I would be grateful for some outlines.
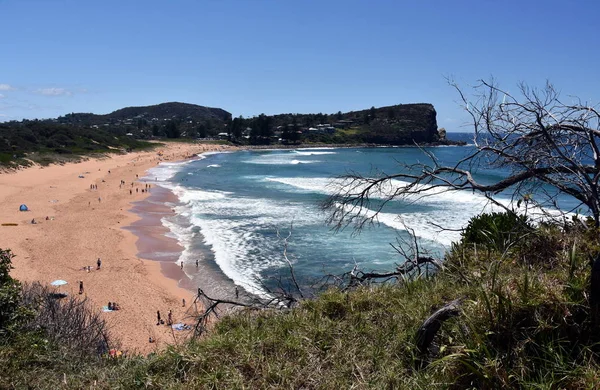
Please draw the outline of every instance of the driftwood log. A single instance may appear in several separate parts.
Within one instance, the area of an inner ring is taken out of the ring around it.
[[[458,316],[460,312],[459,308],[462,302],[462,298],[458,298],[448,303],[439,309],[428,318],[425,321],[418,329],[416,335],[416,343],[418,360],[417,363],[417,368],[424,368],[427,364],[427,358],[430,346],[434,338],[444,322],[449,318]]]

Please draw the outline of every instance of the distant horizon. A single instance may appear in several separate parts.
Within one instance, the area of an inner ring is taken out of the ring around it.
[[[600,100],[600,80],[596,76],[600,53],[589,49],[597,46],[600,28],[596,20],[600,2],[582,0],[575,6],[556,0],[542,3],[510,0],[500,3],[474,1],[454,2],[426,2],[339,0],[290,2],[271,0],[256,2],[229,0],[202,2],[185,0],[169,3],[154,0],[125,2],[114,0],[100,2],[27,0],[1,0],[0,7],[6,39],[0,39],[0,99],[0,121],[55,117],[72,112],[109,112],[125,107],[172,101],[208,103],[213,107],[225,107],[235,116],[253,117],[260,114],[345,112],[412,102],[429,102],[436,108],[438,126],[461,132],[469,118],[459,103],[459,96],[446,80],[453,79],[471,95],[470,86],[493,75],[501,87],[514,93],[520,81],[537,88],[551,81],[568,101],[573,95],[595,106]],[[553,20],[570,28],[554,28]],[[572,60],[584,54],[585,61]]]

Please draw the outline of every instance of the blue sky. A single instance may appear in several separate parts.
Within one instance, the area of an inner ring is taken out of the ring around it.
[[[432,102],[437,109],[439,126],[452,131],[466,131],[466,116],[456,101],[457,95],[444,78],[449,75],[465,86],[493,75],[505,89],[514,90],[520,80],[539,87],[549,78],[565,95],[574,95],[596,103],[600,97],[598,71],[600,60],[600,24],[596,21],[600,10],[599,1],[528,1],[274,0],[146,1],[128,0],[0,0],[0,121],[54,117],[71,112],[107,113],[123,107],[177,101],[224,108],[235,116],[297,112],[337,112],[411,102]]]

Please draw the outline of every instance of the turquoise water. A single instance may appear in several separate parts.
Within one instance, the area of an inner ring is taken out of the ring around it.
[[[336,177],[352,171],[368,176],[380,171],[391,173],[400,169],[403,163],[427,162],[428,158],[417,148],[324,148],[314,149],[275,150],[206,154],[199,160],[183,163],[165,163],[151,170],[149,177],[158,178],[161,185],[171,189],[180,198],[180,204],[176,206],[177,216],[162,221],[186,249],[180,259],[190,265],[197,260],[213,264],[238,285],[252,292],[260,290],[260,283],[285,271],[287,266],[283,258],[284,242],[278,235],[287,236],[290,231],[288,254],[301,278],[317,278],[326,274],[338,274],[352,269],[356,263],[365,270],[388,270],[403,260],[390,244],[408,238],[405,225],[414,230],[424,248],[439,254],[460,237],[460,232],[438,228],[461,229],[469,219],[490,206],[482,195],[469,192],[436,193],[418,201],[410,199],[389,203],[378,218],[378,223],[357,234],[350,228],[336,232],[324,223],[327,216],[319,207],[331,191],[329,185]],[[429,148],[443,165],[454,163],[473,149],[469,146]],[[494,181],[507,175],[499,170],[481,170],[475,174],[480,181]]]

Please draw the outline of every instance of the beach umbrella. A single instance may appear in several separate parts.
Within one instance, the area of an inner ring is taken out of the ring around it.
[[[50,284],[54,286],[60,287],[60,286],[68,284],[69,283],[63,280],[56,280],[50,283]]]

